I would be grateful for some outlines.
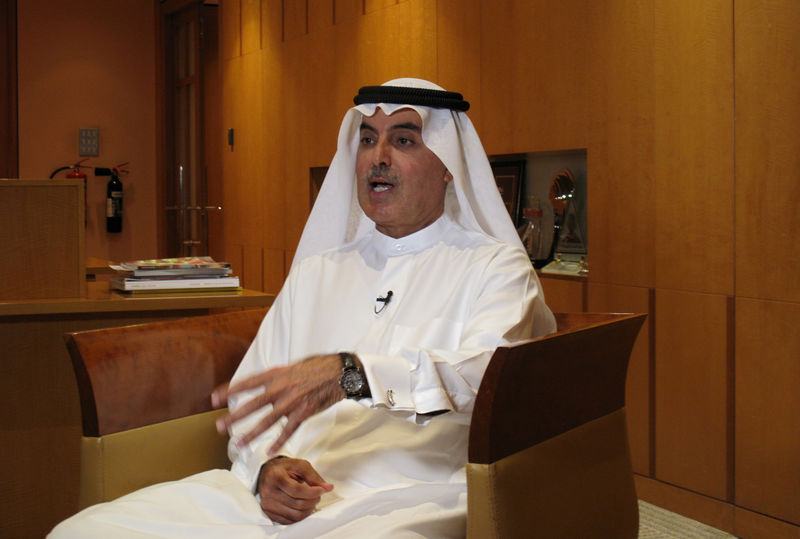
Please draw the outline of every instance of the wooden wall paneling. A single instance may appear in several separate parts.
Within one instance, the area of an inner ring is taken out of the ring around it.
[[[283,0],[261,0],[261,41],[262,51],[266,51],[275,56],[283,41]]]
[[[800,525],[800,431],[797,420],[797,412],[800,408],[800,360],[800,333],[796,330],[800,325],[800,303],[794,303],[738,298],[736,302],[736,451],[735,497],[737,505]]]
[[[646,288],[599,284],[588,282],[587,312],[619,312],[648,313],[648,318],[639,333],[630,358],[626,383],[626,411],[631,455],[634,472],[648,477],[653,473],[652,450],[652,439],[654,434],[652,418],[653,410],[651,341],[651,330],[654,315],[651,304],[651,290]]]
[[[285,258],[286,254],[284,250],[280,249],[264,249],[263,254],[263,290],[269,293],[277,294],[283,285],[285,278]]]
[[[260,54],[249,54],[223,61],[223,129],[234,128],[234,146],[223,151],[223,165],[226,177],[224,195],[225,238],[228,243],[246,245],[261,244],[265,228],[265,193],[268,181],[264,156],[266,134],[263,124],[263,97]]]
[[[436,18],[437,82],[447,90],[461,93],[471,105],[467,115],[479,131],[480,124],[481,101],[480,97],[481,79],[480,65],[481,51],[481,41],[475,36],[480,36],[481,26],[481,13],[480,0],[439,0],[437,4]]]
[[[223,60],[230,59],[241,55],[242,47],[241,24],[241,0],[226,0],[220,3],[220,58]]]
[[[586,286],[586,282],[557,276],[551,276],[540,274],[539,277],[545,296],[546,303],[553,312],[585,312]]]
[[[797,63],[800,52],[800,4],[794,0],[735,0],[736,144],[736,295],[770,299],[800,301],[800,241],[797,231],[800,226],[800,181],[800,74]]]
[[[330,27],[334,22],[334,15],[333,11],[334,5],[334,0],[308,0],[308,23],[309,33],[315,33],[315,31]]]
[[[365,14],[369,13],[393,6],[399,2],[396,0],[363,0],[364,7],[363,9]]]
[[[733,46],[732,1],[715,0],[699,3],[656,1],[655,6],[655,114],[656,282],[657,288],[671,288],[729,295],[733,294]]]
[[[783,539],[797,539],[800,535],[800,527],[787,522],[771,518],[765,515],[750,511],[737,507],[734,512],[734,527],[733,532],[737,537],[748,538]]]
[[[230,263],[234,276],[240,276],[240,286],[243,282],[242,277],[244,269],[244,247],[240,244],[234,244],[230,242],[226,242],[225,247],[225,260]]]
[[[340,75],[338,79],[344,82],[347,89],[348,107],[352,105],[352,97],[357,89],[364,84],[379,84],[398,77],[419,77],[436,82],[437,71],[436,2],[411,1],[369,13],[365,16],[349,22],[336,32],[337,50],[351,50],[354,56],[345,56],[353,66],[353,78],[349,80]],[[345,68],[340,61],[336,68]]]
[[[262,45],[262,37],[261,32],[262,28],[261,15],[262,11],[261,6],[261,0],[240,0],[241,4],[241,42],[242,54],[248,54],[260,50]]]
[[[731,412],[729,408],[728,322],[728,297],[673,290],[656,289],[655,312],[655,478],[722,500],[728,498],[731,476]]]
[[[283,14],[284,36],[284,41],[290,41],[308,34],[308,11],[306,2],[290,2],[283,2],[284,10]]]
[[[280,83],[284,98],[277,103],[276,118],[281,129],[283,174],[283,243],[281,247],[285,249],[295,249],[309,213],[309,171],[312,166],[328,166],[335,151],[339,123],[344,112],[350,105],[333,106],[331,82],[336,79],[336,42],[332,37],[337,28],[331,26],[311,34],[305,39],[287,43],[280,58],[282,76]]]
[[[259,245],[254,245],[244,245],[243,250],[243,269],[240,277],[243,287],[252,290],[264,291],[264,283],[263,279],[265,274],[264,265],[264,249]]]
[[[653,3],[634,0],[589,2],[589,25],[585,40],[590,43],[587,73],[589,121],[587,157],[589,276],[590,282],[611,283],[652,288],[655,284],[655,207],[653,115]]]
[[[588,130],[587,97],[587,65],[588,51],[592,45],[588,40],[581,38],[588,30],[588,2],[583,0],[519,2],[483,0],[481,12],[481,92],[484,123],[482,127],[486,149],[491,154],[579,148],[586,147]]]
[[[355,19],[364,14],[364,0],[333,0],[334,4],[334,23],[338,24]]]

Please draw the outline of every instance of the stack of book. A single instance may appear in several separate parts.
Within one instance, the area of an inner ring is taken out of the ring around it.
[[[170,293],[183,292],[220,292],[241,290],[238,277],[231,275],[232,271],[228,263],[215,261],[210,257],[182,257],[131,261],[112,266],[112,268],[120,272],[119,276],[111,280],[111,288],[129,293],[166,292]]]

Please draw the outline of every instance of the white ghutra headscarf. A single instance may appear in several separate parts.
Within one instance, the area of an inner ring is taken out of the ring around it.
[[[305,258],[359,239],[376,225],[361,210],[358,202],[356,180],[356,160],[362,117],[371,117],[379,106],[389,116],[398,109],[407,108],[415,110],[422,118],[422,135],[424,143],[442,162],[453,177],[453,181],[448,184],[444,211],[464,228],[481,232],[503,242],[523,247],[499,192],[487,157],[476,130],[464,111],[402,103],[365,102],[361,103],[346,112],[339,133],[337,150],[303,231],[292,266]],[[444,92],[440,86],[421,79],[403,78],[386,82],[382,86],[429,89]]]

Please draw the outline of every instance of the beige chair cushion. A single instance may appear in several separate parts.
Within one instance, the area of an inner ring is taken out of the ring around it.
[[[82,437],[81,457],[80,508],[113,499],[143,487],[160,482],[175,480],[203,471],[218,468],[228,468],[230,463],[227,457],[227,437],[218,434],[215,427],[215,420],[228,410],[222,409],[189,416],[99,437]]]
[[[491,464],[467,464],[468,493],[468,537],[479,539],[583,537],[636,538],[638,531],[638,514],[635,501],[636,497],[628,453],[625,411],[621,409],[573,429],[551,439],[518,452]],[[607,515],[616,515],[612,520]]]

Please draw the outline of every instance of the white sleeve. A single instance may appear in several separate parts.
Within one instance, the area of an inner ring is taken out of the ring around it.
[[[281,360],[286,365],[288,354],[288,325],[291,314],[291,289],[288,278],[286,284],[276,298],[264,319],[254,340],[232,378],[231,384],[279,365]],[[261,465],[269,459],[267,452],[282,430],[286,420],[283,418],[244,447],[237,447],[236,442],[271,410],[270,405],[232,424],[230,432],[230,440],[228,444],[228,455],[232,463],[231,471],[254,491]],[[230,397],[228,405],[232,411],[261,392],[256,389]],[[290,455],[291,451],[290,443],[285,443],[280,454]]]
[[[519,250],[515,249],[499,253],[486,267],[469,317],[464,321],[457,350],[427,349],[415,346],[413,342],[406,343],[395,356],[356,352],[363,365],[372,396],[372,405],[423,414],[442,411],[453,411],[467,414],[472,411],[476,394],[488,362],[497,347],[517,341],[551,333],[555,330],[555,319],[545,303],[539,282],[525,255]]]

